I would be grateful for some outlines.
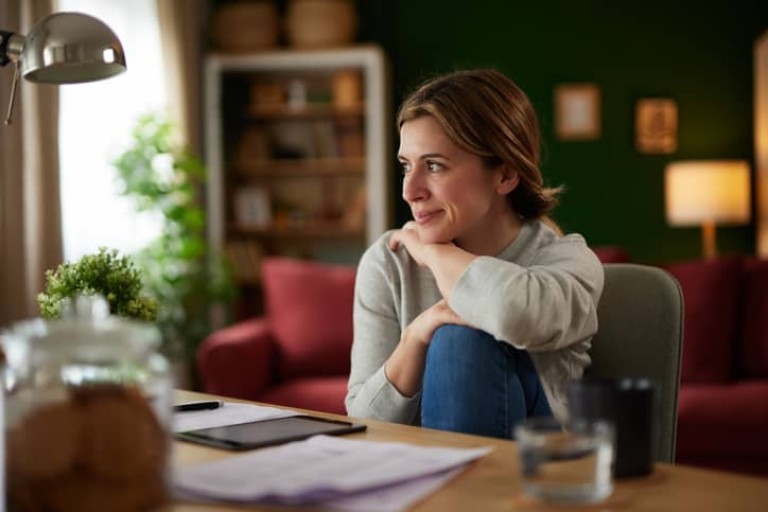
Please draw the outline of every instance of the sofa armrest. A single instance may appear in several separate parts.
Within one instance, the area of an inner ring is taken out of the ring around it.
[[[203,341],[197,353],[197,365],[204,391],[229,397],[254,400],[273,380],[273,361],[277,354],[277,346],[272,335],[270,322],[264,316],[238,323],[214,332]]]
[[[614,245],[603,245],[591,247],[594,253],[602,263],[629,263],[631,258],[627,249],[622,246]]]

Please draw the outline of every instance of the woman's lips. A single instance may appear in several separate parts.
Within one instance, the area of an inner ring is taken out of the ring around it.
[[[437,211],[427,212],[414,212],[414,217],[417,223],[421,225],[425,224],[429,222],[442,212],[438,209]]]

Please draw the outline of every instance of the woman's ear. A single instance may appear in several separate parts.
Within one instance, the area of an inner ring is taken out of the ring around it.
[[[506,195],[512,192],[518,185],[520,181],[519,173],[505,165],[504,165],[499,168],[499,173],[497,179],[496,190],[499,195]]]

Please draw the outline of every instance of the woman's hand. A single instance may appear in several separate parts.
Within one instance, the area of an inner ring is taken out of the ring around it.
[[[402,336],[403,340],[411,343],[415,342],[427,346],[431,340],[436,329],[442,325],[447,324],[470,325],[450,308],[446,299],[441,300],[418,315],[405,329]]]
[[[441,325],[448,324],[470,325],[449,308],[446,300],[442,299],[415,318],[404,330],[399,344],[386,363],[385,372],[387,378],[403,396],[409,397],[414,395],[420,388],[422,380],[427,350],[435,330]]]
[[[446,299],[450,298],[453,287],[461,275],[477,256],[462,249],[451,242],[426,244],[420,238],[415,221],[410,221],[405,223],[401,229],[394,232],[391,236],[389,244],[390,249],[397,250],[401,245],[405,247],[409,254],[419,266],[426,267],[432,272],[442,296]]]
[[[408,252],[418,265],[422,266],[426,265],[425,257],[428,244],[423,243],[420,238],[417,227],[416,221],[409,221],[404,224],[402,228],[394,232],[390,239],[389,245],[391,250],[397,250],[401,245],[405,247]]]

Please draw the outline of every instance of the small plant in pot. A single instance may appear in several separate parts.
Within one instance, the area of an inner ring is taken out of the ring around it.
[[[117,316],[148,322],[155,322],[158,316],[159,304],[155,298],[144,293],[141,272],[129,257],[122,255],[115,249],[100,248],[96,254],[89,254],[74,262],[65,262],[55,269],[46,271],[46,290],[37,296],[41,318],[61,318],[63,302],[78,295],[102,295],[109,305],[110,313]]]

